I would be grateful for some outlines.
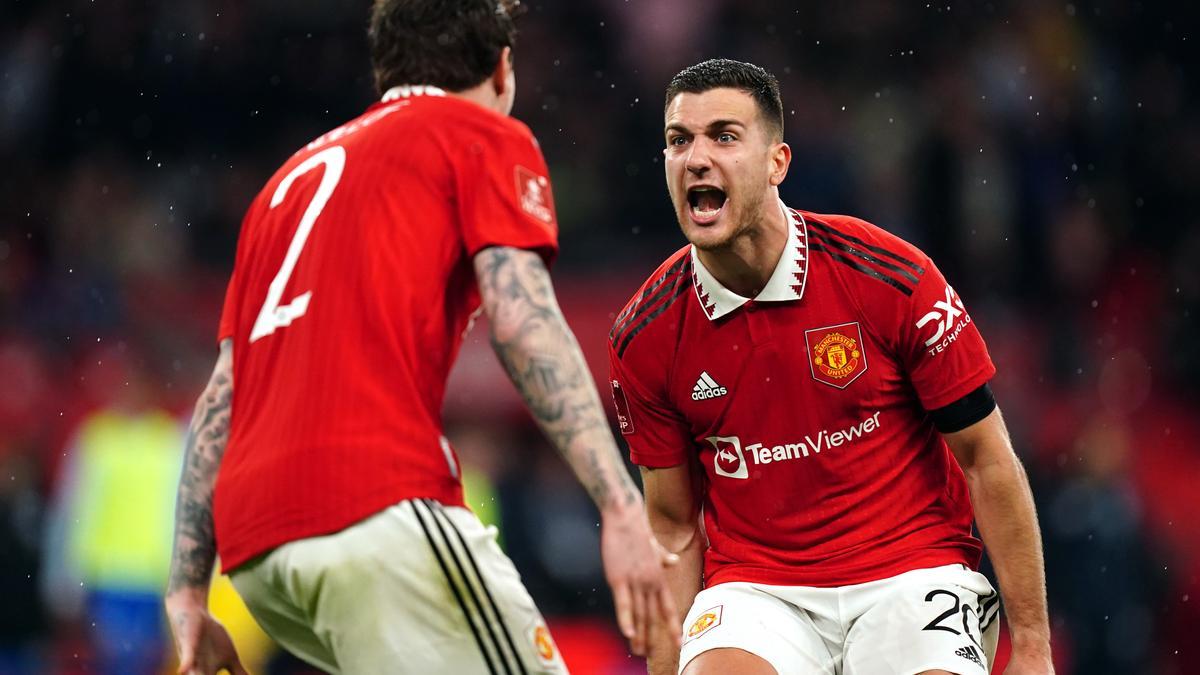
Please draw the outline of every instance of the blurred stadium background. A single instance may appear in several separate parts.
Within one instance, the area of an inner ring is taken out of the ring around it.
[[[671,74],[703,57],[728,56],[768,66],[781,80],[794,163],[782,195],[793,207],[865,217],[925,247],[967,301],[1001,369],[994,386],[1035,484],[1046,544],[1055,650],[1061,673],[1200,673],[1200,497],[1200,221],[1194,201],[1200,177],[1195,4],[1139,2],[778,3],[761,0],[532,0],[521,25],[516,116],[534,128],[552,169],[564,251],[555,271],[563,304],[602,384],[605,335],[615,312],[655,264],[682,243],[665,195],[660,161],[662,91]],[[0,527],[0,673],[162,672],[173,664],[159,611],[184,422],[215,357],[213,337],[243,209],[268,176],[299,145],[362,111],[374,99],[365,49],[366,1],[5,0],[0,11]],[[576,673],[638,672],[613,629],[598,556],[596,515],[566,470],[533,429],[477,327],[468,339],[446,404],[451,437],[469,468],[469,499],[485,519],[495,523]],[[218,583],[213,602],[232,625],[253,672],[312,672],[274,650],[246,617],[229,587]]]

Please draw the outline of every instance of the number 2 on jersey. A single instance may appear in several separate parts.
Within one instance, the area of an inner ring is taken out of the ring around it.
[[[284,291],[315,222],[328,202],[342,175],[346,156],[344,148],[340,146],[332,146],[310,157],[286,175],[277,188],[270,202],[270,208],[274,209],[284,200],[295,179],[324,164],[324,172],[314,196],[302,215],[299,225],[291,241],[282,264],[269,286],[266,298],[257,317],[249,338],[250,343],[275,332],[277,328],[287,326],[306,313],[312,294],[311,290],[298,295],[284,305],[279,304]]]

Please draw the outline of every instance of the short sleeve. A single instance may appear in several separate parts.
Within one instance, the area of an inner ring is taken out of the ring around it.
[[[498,128],[492,133],[474,135],[455,157],[456,195],[465,246],[470,257],[490,246],[507,246],[537,251],[549,265],[555,257],[558,249],[556,216],[548,170],[535,138],[522,127],[518,129]]]
[[[218,344],[226,339],[235,337],[238,308],[237,270],[235,265],[235,270],[230,279],[226,290],[225,297],[220,319],[217,338]]]
[[[610,385],[620,430],[630,449],[630,457],[633,464],[653,468],[665,468],[683,464],[688,461],[692,440],[688,425],[668,404],[649,394],[646,390],[627,370],[610,347]]]
[[[245,260],[252,223],[259,214],[265,190],[252,201],[243,218],[239,232],[234,259],[234,266],[226,290],[219,323],[217,339],[218,343],[235,336],[241,305],[241,299],[244,293],[241,280],[242,276],[241,270],[248,264]]]
[[[899,347],[904,365],[923,408],[931,411],[951,404],[987,383],[996,373],[981,334],[960,297],[932,262],[927,259],[926,270],[911,297],[906,319],[901,326]]]

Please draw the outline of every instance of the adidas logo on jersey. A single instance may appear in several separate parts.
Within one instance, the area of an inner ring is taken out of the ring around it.
[[[982,667],[983,664],[979,650],[974,645],[968,645],[955,651],[956,655],[973,662]]]
[[[729,390],[718,384],[706,371],[702,371],[694,387],[691,395],[692,399],[697,401],[714,398],[727,395]]]

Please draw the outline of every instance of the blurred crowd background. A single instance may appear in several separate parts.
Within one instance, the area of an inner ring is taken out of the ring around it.
[[[517,115],[537,133],[552,171],[564,250],[554,272],[563,304],[603,386],[605,334],[616,311],[658,262],[682,244],[662,180],[662,91],[673,73],[703,58],[724,56],[757,62],[780,77],[794,162],[781,193],[792,207],[864,217],[924,247],[965,299],[1000,368],[994,387],[1033,482],[1045,539],[1055,651],[1060,673],[1199,673],[1200,612],[1200,305],[1200,153],[1195,4],[1159,2],[891,2],[789,3],[760,0],[530,0],[517,51]],[[184,426],[214,359],[216,322],[243,210],[272,171],[306,141],[359,113],[374,100],[364,37],[368,2],[252,0],[4,0],[0,9],[0,673],[159,673],[173,666],[160,608]],[[563,465],[534,430],[476,326],[455,372],[446,410],[451,439],[469,469],[468,498],[484,519],[494,523],[577,673],[638,672],[613,628],[599,561],[596,514]],[[255,672],[312,672],[275,650],[254,627],[228,585],[219,581],[213,598]]]

